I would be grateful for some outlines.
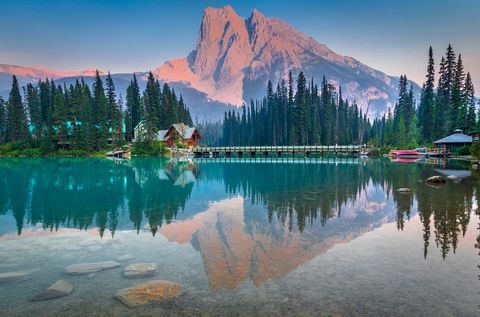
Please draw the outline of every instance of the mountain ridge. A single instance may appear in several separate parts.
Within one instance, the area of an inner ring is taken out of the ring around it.
[[[163,81],[181,83],[205,93],[210,100],[232,105],[240,106],[250,100],[262,97],[268,80],[275,83],[282,79],[286,79],[290,70],[295,74],[303,70],[306,75],[320,81],[324,76],[338,87],[342,86],[345,99],[355,100],[365,109],[370,101],[373,105],[370,110],[375,118],[383,113],[395,103],[398,77],[391,76],[372,68],[349,56],[344,56],[336,53],[324,44],[297,30],[287,23],[277,18],[267,18],[255,8],[249,18],[239,17],[230,5],[222,8],[206,7],[202,18],[196,48],[186,57],[170,60],[154,70],[154,74]],[[413,83],[415,90],[419,91],[419,86]]]
[[[337,87],[342,86],[343,98],[354,100],[365,110],[370,102],[369,117],[377,117],[385,113],[389,107],[393,106],[397,97],[398,77],[388,75],[364,64],[352,57],[337,54],[326,45],[296,29],[280,19],[267,17],[255,9],[248,18],[239,17],[230,5],[222,8],[207,7],[204,11],[198,34],[198,39],[194,50],[185,57],[169,60],[153,70],[154,75],[162,82],[168,82],[176,91],[183,96],[193,115],[200,120],[221,119],[224,111],[234,106],[239,106],[264,96],[266,84],[269,79],[275,85],[282,79],[286,79],[290,70],[295,77],[300,71],[304,72],[307,78],[313,78],[318,84],[324,76]],[[95,70],[91,68],[79,71],[58,71],[39,66],[33,67],[0,64],[0,95],[6,96],[11,82],[11,75],[16,74],[21,86],[47,78],[53,79],[60,84],[69,83],[74,79],[84,77],[88,82],[95,74]],[[127,84],[134,74],[113,74],[114,83],[119,85],[118,90],[124,97]],[[137,72],[140,86],[144,85],[146,72]],[[416,93],[421,88],[412,82]]]

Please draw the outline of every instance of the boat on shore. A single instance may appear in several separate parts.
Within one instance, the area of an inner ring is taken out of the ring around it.
[[[415,159],[420,157],[421,155],[421,153],[415,150],[392,150],[391,152],[390,150],[389,156],[394,158],[411,159]]]
[[[449,153],[445,153],[445,151],[436,148],[430,149],[424,147],[422,148],[416,148],[415,151],[419,152],[421,156],[428,157],[442,157],[451,155]]]

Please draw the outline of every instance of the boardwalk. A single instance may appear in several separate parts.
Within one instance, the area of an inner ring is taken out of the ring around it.
[[[271,156],[277,156],[279,157],[284,154],[294,155],[298,153],[302,154],[307,157],[312,154],[320,155],[331,154],[335,155],[342,154],[358,154],[369,147],[365,145],[336,145],[334,146],[243,146],[221,147],[203,147],[201,146],[193,148],[193,152],[196,157],[218,157],[222,156],[227,157],[234,155],[238,157],[248,156],[253,157],[258,156],[262,156],[266,157]]]
[[[336,165],[341,164],[361,164],[365,163],[365,160],[361,158],[352,156],[348,156],[340,157],[336,156],[324,157],[320,157],[316,156],[311,158],[303,157],[299,157],[295,158],[291,157],[279,157],[273,156],[265,157],[261,156],[253,157],[247,157],[249,156],[241,158],[237,157],[229,157],[209,158],[203,157],[195,158],[192,162],[199,162],[211,164],[220,163],[236,163],[234,164],[242,163],[247,164],[251,163],[262,164],[321,164],[332,164]]]

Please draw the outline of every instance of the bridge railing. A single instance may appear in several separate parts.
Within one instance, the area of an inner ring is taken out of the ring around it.
[[[329,152],[358,151],[363,149],[371,147],[367,145],[313,145],[315,146],[310,145],[306,146],[228,146],[211,147],[205,146],[198,146],[193,148],[193,152],[198,153],[205,153],[209,152],[214,153],[219,152],[223,152],[225,153],[230,152],[234,153],[235,152]]]

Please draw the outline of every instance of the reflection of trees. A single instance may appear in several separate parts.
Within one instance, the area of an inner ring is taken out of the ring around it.
[[[391,195],[396,207],[396,222],[398,230],[403,230],[406,221],[410,218],[411,210],[416,200],[420,218],[424,227],[424,256],[426,257],[432,230],[437,245],[440,249],[443,259],[451,251],[456,251],[460,234],[465,235],[470,218],[475,187],[472,178],[467,178],[457,184],[450,182],[446,185],[435,188],[428,185],[423,181],[428,177],[439,173],[432,171],[431,165],[419,164],[405,164],[374,160],[364,162],[339,160],[337,165],[333,159],[319,164],[305,164],[301,163],[285,165],[280,163],[209,163],[203,172],[208,178],[223,179],[227,192],[233,195],[240,194],[250,199],[251,204],[263,204],[267,210],[270,222],[274,216],[291,231],[296,226],[302,232],[306,226],[318,220],[324,225],[329,219],[339,217],[347,205],[362,197],[368,199],[366,192],[368,186],[381,187],[387,194]],[[403,187],[411,188],[412,193],[406,194],[396,191]],[[441,168],[466,168],[463,166],[449,166],[456,163],[449,163]],[[255,214],[247,218],[255,221]],[[256,168],[251,167],[256,164]]]
[[[127,163],[117,164],[101,159],[1,159],[0,164],[0,215],[10,211],[17,222],[17,229],[20,234],[25,223],[33,225],[41,224],[45,229],[56,230],[60,225],[84,229],[94,226],[98,227],[102,236],[107,228],[113,236],[126,213],[137,232],[145,222],[154,235],[164,223],[170,223],[185,206],[193,189],[195,179],[200,178],[202,182],[224,183],[228,195],[242,194],[253,205],[265,205],[269,222],[275,220],[284,225],[274,230],[298,230],[302,233],[306,227],[317,221],[324,225],[332,218],[341,217],[346,211],[350,212],[358,199],[369,200],[368,189],[381,188],[395,204],[397,229],[402,230],[411,213],[412,207],[417,204],[420,219],[423,223],[424,253],[426,258],[431,236],[440,250],[443,258],[450,252],[455,252],[461,235],[465,235],[470,218],[473,199],[480,190],[480,184],[474,182],[478,175],[464,179],[456,185],[451,182],[435,189],[422,181],[434,173],[429,165],[392,163],[385,160],[339,160],[327,159],[317,164],[249,163],[210,162],[202,165],[202,172],[193,164],[174,165],[158,159],[135,159]],[[254,227],[258,230],[271,230],[260,220],[262,211],[251,209],[244,218],[248,229]],[[396,190],[405,186],[412,190],[412,194],[402,194]],[[457,167],[441,166],[452,169]]]
[[[240,193],[251,200],[252,204],[261,203],[265,205],[269,213],[269,218],[277,217],[280,222],[287,224],[290,230],[295,222],[300,231],[318,219],[324,225],[328,219],[340,216],[347,203],[354,202],[359,196],[364,194],[368,186],[382,187],[387,193],[392,192],[398,208],[398,225],[402,230],[405,215],[409,216],[413,200],[412,195],[404,195],[397,193],[396,189],[403,187],[413,187],[424,167],[413,164],[391,164],[385,161],[367,161],[362,163],[357,160],[332,160],[316,164],[294,164],[286,166],[281,164],[269,163],[261,164],[259,168],[251,168],[254,163],[237,164],[233,163],[217,164],[216,168],[223,171],[223,177],[227,192],[234,194]]]
[[[479,249],[479,251],[478,255],[480,256],[480,222],[479,220],[478,229],[478,234],[476,238],[475,248]],[[477,215],[480,216],[480,211],[477,207]],[[480,263],[477,267],[480,269]],[[478,277],[480,281],[480,273],[478,276]]]
[[[128,187],[126,193],[130,214],[130,218],[133,222],[137,232],[140,228],[143,213],[148,220],[150,229],[154,235],[163,222],[170,223],[175,217],[179,209],[184,209],[186,203],[189,198],[193,186],[192,182],[179,184],[179,186],[174,186],[177,180],[196,170],[195,166],[174,166],[163,161],[146,159],[135,162],[130,172],[132,177],[138,181],[128,182]]]
[[[16,221],[19,235],[25,222],[32,225],[41,224],[45,229],[56,230],[60,225],[85,229],[94,225],[98,228],[102,236],[107,228],[113,236],[118,225],[120,214],[128,211],[135,228],[139,231],[143,216],[147,217],[152,233],[164,222],[170,222],[175,216],[178,210],[184,207],[194,184],[189,183],[184,186],[175,186],[172,179],[163,176],[167,164],[160,160],[133,160],[131,164],[114,165],[108,160],[84,159],[49,159],[35,160],[1,159],[0,164],[0,215],[10,209]],[[184,170],[193,169],[185,166]],[[169,168],[175,170],[175,166]]]

